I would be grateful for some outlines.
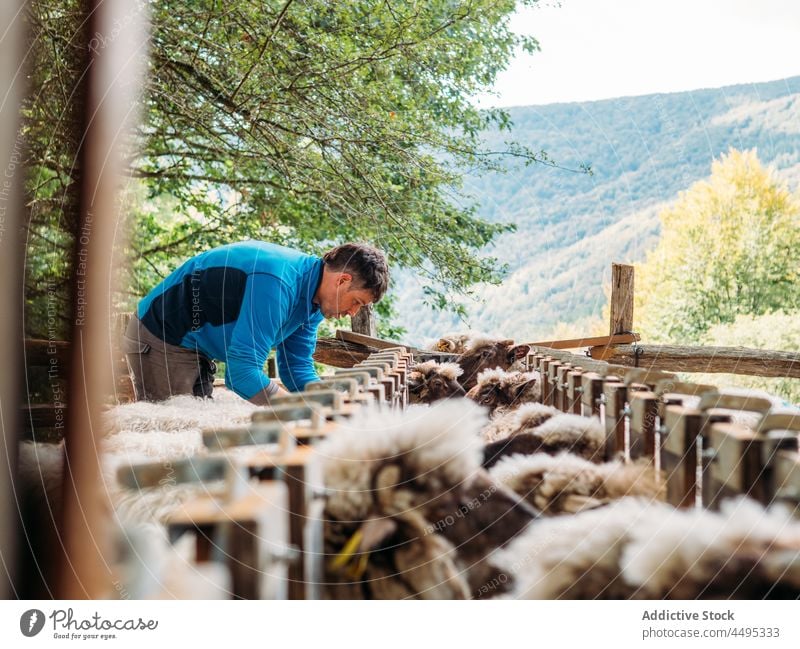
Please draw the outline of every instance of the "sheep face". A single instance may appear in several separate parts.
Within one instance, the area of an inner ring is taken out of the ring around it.
[[[529,345],[515,345],[513,340],[494,340],[478,339],[473,341],[469,349],[459,357],[457,362],[461,366],[463,373],[459,380],[464,389],[468,391],[474,387],[477,383],[478,376],[483,370],[495,368],[507,370],[514,362],[525,358],[531,349]]]
[[[415,366],[410,373],[408,378],[409,398],[410,403],[431,403],[443,399],[465,396],[465,391],[457,380],[463,370],[456,363],[445,363],[439,364],[432,360]]]
[[[485,370],[478,378],[478,383],[468,392],[467,397],[486,407],[492,415],[499,409],[506,411],[528,402],[536,401],[540,398],[541,390],[537,373],[507,372],[496,370]]]
[[[319,448],[324,483],[331,493],[326,502],[325,555],[334,558],[326,563],[327,596],[335,598],[440,598],[458,599],[500,594],[501,588],[486,589],[485,584],[511,582],[500,578],[491,558],[495,550],[508,544],[536,517],[536,510],[480,469],[479,428],[486,415],[471,402],[453,400],[435,405],[431,409],[410,408],[403,412],[352,421],[349,430],[329,439]]]

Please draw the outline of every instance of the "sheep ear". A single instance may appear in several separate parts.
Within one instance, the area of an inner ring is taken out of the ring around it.
[[[391,503],[394,491],[401,480],[401,472],[400,467],[396,464],[389,464],[380,469],[374,479],[375,498],[382,507],[385,507]]]
[[[537,379],[535,378],[527,381],[524,381],[514,385],[511,391],[514,398],[518,398],[528,387],[537,383]]]
[[[362,536],[359,548],[359,552],[366,552],[373,549],[379,545],[396,531],[397,527],[397,523],[391,518],[379,517],[374,517],[367,520],[362,524],[360,529]]]
[[[510,360],[519,360],[525,358],[529,354],[530,350],[530,345],[518,345],[513,347],[509,350],[508,355]]]

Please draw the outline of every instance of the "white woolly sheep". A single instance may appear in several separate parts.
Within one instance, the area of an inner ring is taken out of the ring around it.
[[[492,442],[502,440],[522,432],[528,432],[541,425],[554,416],[565,414],[557,408],[539,403],[534,402],[523,404],[515,409],[498,413],[484,428],[482,432],[485,442]]]
[[[617,461],[600,464],[595,464],[575,455],[564,453],[554,456],[538,453],[533,455],[514,455],[503,458],[491,469],[490,474],[497,480],[524,498],[545,515],[565,513],[574,513],[604,505],[624,497],[637,496],[652,499],[663,499],[665,484],[651,463],[642,461],[627,464]]]
[[[602,462],[605,439],[605,431],[598,418],[561,413],[546,418],[545,422],[530,428],[521,427],[510,431],[507,437],[498,435],[497,441],[488,443],[484,448],[483,466],[488,469],[504,457],[514,454],[530,455],[536,453],[546,453],[552,455],[565,451],[572,453],[592,462]],[[539,417],[548,414],[539,408],[524,407],[515,412],[522,422],[529,421],[536,422]]]
[[[548,518],[534,524],[506,549],[498,551],[496,561],[515,579],[514,597],[537,599],[665,599],[800,598],[800,524],[781,506],[768,511],[753,501],[740,499],[723,502],[720,513],[701,510],[679,510],[665,504],[634,498],[625,498],[602,508],[574,515]]]
[[[401,413],[361,413],[317,447],[322,477],[327,490],[325,548],[326,556],[336,557],[327,566],[328,598],[461,598],[482,596],[476,587],[497,576],[489,557],[492,551],[506,544],[536,517],[536,511],[480,469],[481,449],[479,431],[485,420],[485,412],[467,400],[445,400],[426,408],[413,406]]]

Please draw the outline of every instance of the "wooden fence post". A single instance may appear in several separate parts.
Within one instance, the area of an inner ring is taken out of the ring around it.
[[[355,316],[351,317],[351,331],[372,337],[377,337],[376,320],[372,305],[364,305]]]
[[[634,293],[634,267],[630,265],[612,263],[612,283],[610,303],[610,335],[633,331]]]

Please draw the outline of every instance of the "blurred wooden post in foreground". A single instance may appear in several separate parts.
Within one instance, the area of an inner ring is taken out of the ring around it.
[[[66,464],[64,472],[62,542],[66,558],[60,566],[56,599],[107,598],[113,591],[112,582],[107,494],[100,481],[100,442],[102,435],[101,408],[112,390],[111,303],[110,289],[113,283],[113,253],[116,235],[121,161],[131,116],[135,114],[135,93],[141,85],[138,72],[147,52],[142,7],[134,8],[123,0],[87,0],[84,6],[89,28],[82,33],[87,39],[87,74],[83,91],[84,117],[79,148],[80,196],[72,264],[73,310],[72,315],[68,403],[65,434]]]
[[[0,164],[2,171],[0,177],[0,293],[8,310],[0,320],[0,351],[3,361],[3,370],[0,374],[0,424],[2,437],[0,441],[0,562],[0,598],[7,599],[18,596],[12,585],[16,578],[17,554],[16,541],[19,503],[15,501],[16,491],[13,486],[13,476],[16,465],[18,439],[20,432],[19,409],[22,374],[22,328],[21,324],[22,294],[22,259],[23,243],[20,235],[23,225],[23,198],[25,170],[21,167],[24,156],[20,126],[20,117],[25,69],[23,62],[26,46],[24,39],[25,22],[20,0],[4,0],[0,5],[0,125]]]

